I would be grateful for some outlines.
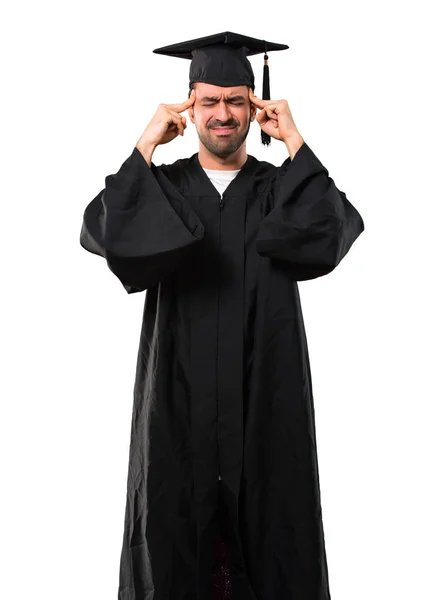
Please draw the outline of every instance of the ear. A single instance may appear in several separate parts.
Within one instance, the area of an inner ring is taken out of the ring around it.
[[[192,123],[194,124],[195,123],[194,116],[194,111],[193,106],[190,106],[188,109],[188,114]]]
[[[251,119],[250,117],[251,123],[256,118],[257,108],[254,104],[251,103]]]

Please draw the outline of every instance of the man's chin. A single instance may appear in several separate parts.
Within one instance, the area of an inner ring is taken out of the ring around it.
[[[236,144],[232,145],[227,145],[220,143],[216,145],[210,145],[207,149],[213,154],[220,158],[225,158],[235,153],[239,148]]]
[[[198,137],[207,150],[220,158],[224,158],[229,156],[236,152],[243,144],[244,140],[238,141],[236,131],[234,134],[222,136],[216,135],[215,132],[210,132],[208,136]]]

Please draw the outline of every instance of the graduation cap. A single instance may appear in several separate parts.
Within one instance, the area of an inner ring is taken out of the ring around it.
[[[224,32],[155,49],[154,53],[191,60],[189,75],[189,83],[190,87],[197,81],[225,87],[245,85],[255,91],[254,75],[251,64],[247,56],[264,53],[262,100],[270,100],[270,84],[269,79],[268,52],[289,49],[287,45],[274,43],[231,32]],[[261,133],[262,143],[266,145],[270,144],[270,136],[262,131]]]

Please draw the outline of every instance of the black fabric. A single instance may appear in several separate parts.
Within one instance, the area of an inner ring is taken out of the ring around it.
[[[154,53],[177,57],[181,58],[192,59],[194,51],[220,45],[231,48],[245,48],[247,56],[259,54],[269,51],[276,51],[288,49],[289,46],[239,34],[227,31],[194,39],[155,49]]]
[[[204,49],[195,50],[193,54],[193,59],[190,65],[189,82],[190,87],[196,82],[202,82],[218,86],[227,87],[246,85],[255,90],[254,73],[250,62],[247,58],[243,48],[236,49],[226,46],[215,46]]]
[[[362,218],[306,143],[302,145],[292,161],[288,158],[279,168],[248,155],[247,162],[225,191],[222,206],[219,195],[199,163],[197,154],[168,165],[149,167],[136,147],[117,173],[106,178],[106,186],[85,209],[80,241],[84,248],[103,257],[129,294],[146,290],[134,391],[124,530],[121,554],[118,600],[211,600],[216,592],[216,551],[220,538],[227,547],[231,578],[229,595],[235,600],[330,600],[330,595],[320,496],[312,384],[308,351],[297,281],[324,276],[337,267],[365,227]],[[227,527],[219,525],[219,506]]]
[[[247,56],[274,51],[288,49],[288,45],[275,43],[231,32],[224,32],[154,49],[153,53],[174,57],[182,58],[191,60],[189,76],[189,82],[190,88],[194,82],[202,82],[225,87],[246,85],[255,90],[254,75],[251,64]]]

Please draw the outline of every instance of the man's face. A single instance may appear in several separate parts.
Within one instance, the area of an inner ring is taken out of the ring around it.
[[[193,106],[188,111],[191,120],[195,125],[200,141],[211,153],[219,157],[227,157],[240,148],[247,136],[251,122],[255,119],[256,107],[250,103],[248,86],[222,87],[196,81],[195,88],[196,98]]]

